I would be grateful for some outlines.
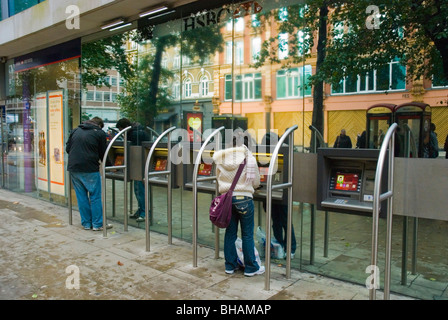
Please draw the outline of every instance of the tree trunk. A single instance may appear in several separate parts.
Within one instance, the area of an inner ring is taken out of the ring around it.
[[[319,21],[318,36],[317,51],[316,74],[317,74],[326,57],[327,22],[329,11],[325,1],[319,11]],[[323,121],[323,111],[324,89],[324,84],[323,80],[319,80],[314,86],[313,97],[313,107],[312,124],[322,135],[323,133],[324,126]],[[311,139],[311,150],[315,149],[314,148],[314,132],[312,132]]]
[[[148,103],[148,112],[145,117],[145,123],[152,128],[154,124],[154,119],[157,114],[157,96],[161,71],[161,67],[162,55],[165,47],[166,41],[162,37],[157,43],[152,73],[152,77],[150,80],[149,92]]]

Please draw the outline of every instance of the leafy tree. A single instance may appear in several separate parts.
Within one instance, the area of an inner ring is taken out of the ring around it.
[[[83,75],[82,82],[85,89],[87,85],[110,86],[105,80],[108,69],[115,68],[125,80],[124,93],[119,95],[118,99],[122,112],[127,116],[146,125],[152,126],[154,119],[160,109],[164,108],[172,103],[167,83],[175,75],[162,67],[162,55],[170,47],[180,46],[182,54],[202,65],[210,56],[223,49],[223,39],[219,31],[219,26],[213,25],[186,31],[180,34],[176,32],[161,36],[153,36],[154,25],[140,25],[138,29],[132,32],[114,36],[84,45],[83,50]],[[125,44],[129,39],[148,46],[148,53],[139,53],[137,64],[131,63],[125,52]]]
[[[292,35],[288,43],[289,59],[281,62],[286,66],[302,62],[314,54],[310,50],[317,42],[316,65],[316,72],[310,79],[313,89],[313,125],[322,132],[323,128],[323,86],[324,82],[336,85],[345,77],[363,74],[375,69],[379,70],[387,64],[397,58],[407,67],[407,81],[435,75],[448,79],[448,2],[440,0],[383,0],[379,1],[365,0],[305,0],[304,5],[300,4],[287,7],[287,20],[281,21],[278,16],[278,10],[265,14],[265,21],[275,20],[280,32],[287,32]],[[277,38],[269,38],[263,45],[258,66],[268,62],[279,62],[277,55],[278,43]],[[307,36],[299,47],[296,34],[301,29]],[[334,26],[339,24],[343,26],[343,32]],[[304,52],[303,56],[297,53]]]

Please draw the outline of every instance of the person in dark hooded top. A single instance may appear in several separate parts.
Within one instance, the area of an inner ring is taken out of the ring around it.
[[[120,131],[130,126],[131,126],[127,137],[131,144],[132,145],[142,145],[142,141],[149,141],[150,137],[146,131],[144,126],[137,122],[132,123],[129,119],[123,118],[118,120],[116,126]],[[134,193],[136,197],[138,205],[138,208],[136,212],[129,217],[134,219],[138,222],[145,222],[145,189],[143,181],[134,180]]]
[[[85,121],[72,131],[66,144],[66,151],[69,155],[67,169],[70,173],[72,183],[75,191],[81,218],[81,223],[85,230],[90,230],[99,231],[103,230],[103,223],[101,189],[100,163],[104,156],[107,146],[106,134],[102,129],[104,126],[103,120],[97,116],[92,119]],[[111,224],[106,227],[111,228]]]

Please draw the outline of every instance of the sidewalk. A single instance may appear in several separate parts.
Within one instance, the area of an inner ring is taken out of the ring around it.
[[[103,239],[103,233],[83,230],[80,223],[79,212],[73,211],[73,225],[68,225],[68,209],[27,196],[0,189],[0,295],[1,300],[369,300],[369,292],[366,287],[291,269],[291,279],[285,278],[285,268],[272,264],[270,290],[265,290],[265,275],[245,277],[241,271],[231,275],[225,274],[222,251],[219,259],[214,259],[214,249],[203,247],[198,248],[198,266],[193,268],[192,244],[173,238],[173,244],[168,246],[167,235],[151,232],[151,252],[145,252],[145,230],[131,227],[124,233],[122,224],[114,223],[114,229],[108,230],[108,237]],[[414,300],[407,297],[391,294],[391,300]],[[76,274],[79,274],[79,288],[72,288],[76,283]],[[376,296],[379,301],[384,295],[378,290]]]

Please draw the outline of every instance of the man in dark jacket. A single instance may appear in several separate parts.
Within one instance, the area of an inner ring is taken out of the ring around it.
[[[116,126],[120,131],[130,126],[132,127],[128,132],[128,139],[131,143],[131,145],[142,145],[142,141],[149,141],[150,139],[149,134],[145,131],[145,127],[138,123],[137,122],[133,123],[127,118],[123,118],[118,120]],[[138,210],[129,218],[136,219],[137,222],[141,222],[145,221],[145,191],[143,181],[134,180],[134,193],[136,197],[138,204]]]
[[[72,182],[76,195],[81,218],[81,223],[86,230],[102,231],[103,227],[103,223],[101,191],[101,178],[99,168],[107,147],[106,134],[102,129],[105,125],[100,117],[95,117],[85,121],[72,131],[66,144],[66,150],[69,155],[67,169],[70,173]],[[111,224],[106,227],[111,228]]]
[[[346,130],[344,129],[342,129],[340,134],[336,139],[334,146],[334,148],[352,148],[352,143],[350,137],[346,135]]]

